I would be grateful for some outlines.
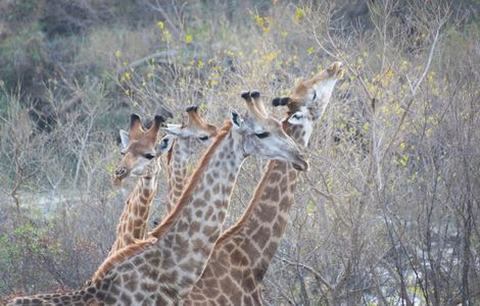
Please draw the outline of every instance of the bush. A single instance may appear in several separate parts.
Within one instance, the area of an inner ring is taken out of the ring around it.
[[[169,108],[178,123],[186,105],[199,104],[209,120],[220,124],[230,108],[241,108],[241,90],[259,88],[266,100],[289,93],[298,79],[309,76],[336,59],[345,62],[348,72],[343,81],[339,83],[323,121],[318,125],[309,148],[311,170],[300,179],[287,233],[265,279],[265,299],[273,304],[331,305],[388,304],[428,304],[477,303],[479,282],[478,177],[480,124],[478,114],[479,31],[476,2],[367,1],[353,4],[349,1],[296,2],[288,4],[260,1],[188,1],[157,6],[151,0],[119,1],[111,7],[102,1],[77,0],[73,1],[13,1],[1,22],[10,32],[0,42],[0,69],[4,86],[0,99],[0,200],[0,293],[33,292],[79,287],[102,261],[113,241],[116,225],[128,187],[121,191],[111,187],[109,177],[118,158],[117,129],[126,127],[130,111],[149,116]],[[227,225],[232,224],[245,209],[264,161],[251,159],[244,165],[232,198]],[[166,182],[161,181],[153,218],[162,216]],[[280,117],[281,110],[271,110]]]

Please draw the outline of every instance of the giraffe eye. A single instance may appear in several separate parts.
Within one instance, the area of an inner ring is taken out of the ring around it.
[[[271,134],[268,132],[263,132],[261,133],[254,134],[259,138],[262,139],[267,137]]]
[[[156,156],[152,155],[154,154],[148,153],[143,155],[146,159],[150,160],[154,158]]]
[[[202,136],[198,138],[202,141],[205,141],[209,139],[209,137],[207,136]]]

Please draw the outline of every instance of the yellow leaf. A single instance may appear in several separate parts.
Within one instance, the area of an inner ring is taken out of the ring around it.
[[[268,33],[270,30],[267,18],[258,15],[254,15],[254,20],[257,25],[262,29],[264,33]]]
[[[228,48],[225,52],[225,54],[231,57],[235,57],[235,52],[229,49]]]
[[[404,156],[400,156],[402,157],[398,159],[398,163],[403,167],[406,167],[408,163],[409,159],[409,156],[405,155],[402,155]]]
[[[386,87],[390,84],[392,79],[393,79],[394,75],[394,71],[392,69],[388,69],[384,74],[385,75],[381,78],[381,82],[384,87]]]
[[[160,30],[164,30],[165,26],[164,22],[162,21],[158,21],[156,25],[157,25],[157,26]]]
[[[201,103],[199,106],[199,110],[202,112],[206,111],[207,107],[206,103]]]
[[[366,132],[368,132],[370,127],[370,124],[367,122],[365,122],[362,127],[362,129]]]
[[[116,168],[116,165],[112,162],[106,164],[105,169],[109,174],[113,174]]]
[[[185,43],[190,44],[192,42],[193,38],[191,34],[186,34],[185,37]]]
[[[267,62],[271,62],[277,58],[279,53],[279,51],[272,51],[267,53],[263,56],[263,60]]]
[[[255,15],[254,18],[255,21],[258,26],[263,27],[265,26],[265,18],[261,16],[257,15]]]
[[[130,73],[130,72],[127,71],[123,73],[120,78],[120,81],[123,82],[131,80],[131,76],[132,77]]]
[[[213,87],[219,84],[219,83],[218,81],[214,79],[210,79],[208,82],[208,85],[211,87]]]
[[[308,201],[308,202],[306,206],[306,210],[307,214],[311,216],[312,215],[315,213],[316,206],[313,200],[312,200]]]
[[[385,74],[385,76],[389,78],[393,78],[394,74],[394,71],[392,69],[388,69]]]
[[[305,16],[305,13],[303,9],[298,7],[295,10],[294,20],[297,22],[298,22],[302,21]]]

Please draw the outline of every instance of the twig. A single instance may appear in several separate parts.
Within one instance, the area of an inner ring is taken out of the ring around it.
[[[381,155],[379,160],[382,161],[391,147],[395,141],[400,130],[405,120],[410,108],[415,100],[414,98],[418,89],[420,85],[424,80],[429,71],[430,67],[432,61],[435,48],[438,41],[439,36],[441,27],[445,24],[443,21],[436,30],[435,36],[431,46],[428,58],[422,74],[413,87],[410,84],[411,91],[410,95],[405,96],[400,103],[400,105],[404,104],[407,99],[410,98],[410,100],[405,108],[399,123],[396,129],[384,151]]]
[[[294,262],[282,257],[280,257],[277,255],[273,256],[277,259],[278,259],[287,264],[303,268],[313,274],[316,278],[318,280],[324,285],[331,291],[334,289],[332,285],[317,271],[312,267],[299,262]]]
[[[163,60],[159,60],[159,58],[167,58],[172,56],[176,54],[176,50],[168,50],[164,51],[159,51],[137,60],[124,67],[120,68],[117,72],[117,76],[121,75],[124,72],[142,65],[147,62],[154,59],[157,63],[168,64],[168,61]]]
[[[156,0],[156,5],[154,5],[148,1],[146,2],[149,7],[158,12],[159,12],[162,17],[168,25],[170,29],[170,31],[174,32],[174,36],[178,37],[178,32],[177,28],[178,28],[172,21],[169,16],[170,14],[165,11],[162,7],[159,1],[160,0]]]
[[[281,296],[285,299],[287,300],[290,305],[295,305],[295,302],[282,291],[282,287],[275,282],[276,281],[266,279],[268,280],[265,281],[268,282],[272,284],[278,291]]]

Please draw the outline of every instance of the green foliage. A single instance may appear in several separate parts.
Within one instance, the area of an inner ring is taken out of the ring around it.
[[[39,23],[30,23],[29,26],[23,27],[14,35],[8,37],[0,42],[0,63],[2,74],[2,80],[6,89],[10,90],[20,84],[27,86],[31,86],[32,79],[36,73],[41,73],[45,66],[45,62],[43,44],[43,35],[39,29]]]
[[[7,12],[6,11],[4,17],[7,21],[18,22],[27,22],[33,18],[42,1],[36,0],[14,0],[9,2]]]

